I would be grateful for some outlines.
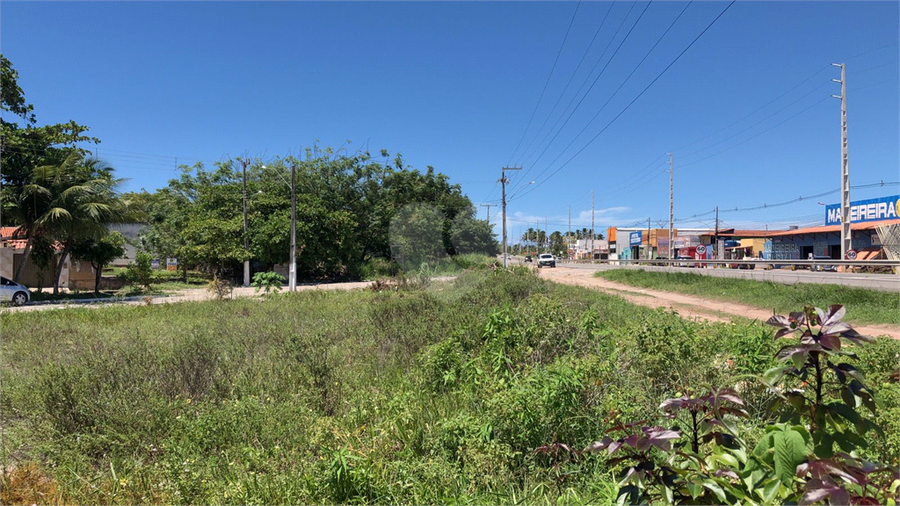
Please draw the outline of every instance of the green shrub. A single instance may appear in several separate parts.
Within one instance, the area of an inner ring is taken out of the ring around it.
[[[152,258],[150,254],[144,251],[138,251],[136,255],[134,263],[127,266],[124,272],[120,273],[118,277],[130,285],[136,285],[150,291],[154,276],[154,272],[152,268]]]
[[[283,276],[275,272],[259,272],[254,274],[252,284],[255,288],[255,293],[259,293],[262,289],[267,296],[271,292],[277,293],[281,290],[281,286],[287,281]]]

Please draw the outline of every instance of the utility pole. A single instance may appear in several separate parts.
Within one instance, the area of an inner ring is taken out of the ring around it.
[[[646,259],[650,259],[651,258],[650,251],[650,242],[651,218],[648,217],[647,239],[647,245],[645,253],[645,257]]]
[[[591,213],[592,217],[591,226],[591,231],[590,254],[590,260],[593,260],[594,250],[594,243],[596,235],[595,232],[595,193],[596,192],[592,191],[592,206]]]
[[[295,180],[295,164],[291,162],[291,231],[290,259],[289,280],[289,291],[294,292],[296,291],[297,274],[296,269],[296,203]]]
[[[490,222],[490,208],[492,207],[496,207],[496,205],[492,204],[481,204],[481,207],[486,207],[487,209],[487,219],[486,217],[487,222]]]
[[[505,186],[507,182],[505,175],[505,170],[521,170],[521,167],[503,167],[501,170],[501,178],[500,180],[502,188],[502,218],[503,222],[502,227],[502,243],[503,265],[506,269],[508,263],[507,254],[507,218],[506,207],[507,203],[506,198],[506,191]]]
[[[850,198],[849,171],[848,152],[848,129],[847,114],[845,63],[838,64],[834,63],[832,65],[841,68],[841,76],[840,80],[832,79],[833,82],[837,82],[841,84],[841,92],[840,96],[832,95],[832,97],[841,99],[841,156],[842,160],[841,179],[841,259],[846,259],[847,251],[852,250],[851,239]]]
[[[547,222],[547,217],[545,217],[545,239],[547,242],[547,249],[549,253],[550,251],[550,241],[548,233]]]
[[[249,160],[247,159],[241,159],[242,167],[243,181],[242,185],[243,215],[243,244],[245,252],[245,255],[249,256],[248,217],[247,194],[247,187],[246,170]],[[250,286],[250,263],[249,258],[244,259],[243,282],[243,286],[246,287]]]
[[[673,225],[674,220],[673,205],[674,201],[673,184],[673,153],[669,153],[670,159],[669,163],[670,165],[670,198],[669,233],[669,259],[673,259],[673,248],[674,232]]]
[[[568,228],[566,240],[566,251],[567,255],[566,255],[568,258],[568,251],[571,240],[571,205],[569,205],[568,208]]]
[[[718,206],[716,206],[715,211],[715,236],[714,234],[715,249],[714,258],[719,260],[718,235],[719,227],[718,210]],[[717,263],[715,266],[716,267],[720,266]]]

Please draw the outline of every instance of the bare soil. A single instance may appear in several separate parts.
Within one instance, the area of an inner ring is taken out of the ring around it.
[[[585,269],[539,269],[540,276],[554,282],[596,289],[605,293],[622,297],[632,303],[653,308],[662,307],[676,311],[681,317],[701,321],[728,322],[734,316],[765,321],[772,316],[772,312],[736,303],[702,298],[692,295],[686,295],[673,292],[645,289],[614,282],[601,278],[593,277],[594,271]],[[861,334],[875,336],[885,335],[900,340],[900,329],[893,325],[877,325],[853,326]]]

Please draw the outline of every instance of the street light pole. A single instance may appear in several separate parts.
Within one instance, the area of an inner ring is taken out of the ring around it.
[[[243,243],[245,254],[249,256],[248,218],[247,195],[247,187],[246,170],[249,160],[247,159],[241,159],[242,166],[243,184],[242,192],[243,194]],[[250,287],[250,263],[249,258],[244,259],[243,276],[243,287]]]
[[[502,241],[503,267],[507,268],[507,234],[506,193],[506,188],[505,188],[507,180],[505,176],[505,170],[521,170],[521,167],[503,167],[501,170],[502,200]]]
[[[295,165],[292,161],[291,166],[291,234],[290,257],[289,282],[289,291],[294,292],[296,291],[297,274],[296,271],[296,203],[295,180]]]

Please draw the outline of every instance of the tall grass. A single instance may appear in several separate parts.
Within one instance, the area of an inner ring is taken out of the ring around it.
[[[538,446],[560,441],[580,449],[601,435],[611,416],[637,421],[656,409],[661,399],[694,384],[737,384],[745,372],[770,366],[774,344],[769,331],[754,324],[699,324],[588,290],[545,283],[526,269],[465,272],[454,283],[376,291],[287,293],[267,298],[29,313],[0,313],[3,391],[0,401],[2,502],[138,504],[155,503],[251,504],[323,503],[608,504],[615,502],[616,480],[604,456],[572,458],[538,452]],[[763,390],[748,388],[747,401],[762,414],[769,399]],[[884,373],[893,350],[887,347],[865,359]],[[876,450],[888,455],[898,447],[893,435]],[[885,419],[897,414],[897,397],[887,399]]]
[[[766,281],[712,277],[691,273],[672,273],[625,269],[595,272],[597,277],[633,286],[695,295],[714,300],[724,300],[741,303],[762,309],[772,310],[779,314],[786,314],[808,305],[824,308],[832,304],[842,304],[847,307],[849,321],[858,324],[900,324],[900,299],[897,294],[830,284],[814,284],[800,283],[788,285]]]

